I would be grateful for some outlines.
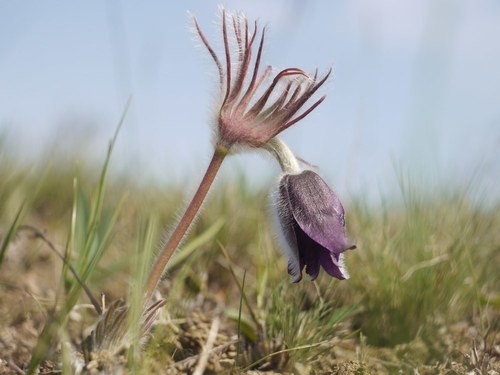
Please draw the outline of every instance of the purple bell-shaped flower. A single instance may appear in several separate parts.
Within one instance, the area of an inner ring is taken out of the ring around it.
[[[304,268],[313,281],[318,276],[321,266],[328,274],[341,280],[349,277],[343,261],[345,251],[357,247],[346,238],[345,228],[344,209],[337,195],[317,173],[308,169],[302,170],[298,162],[288,148],[280,141],[276,139],[271,144],[270,148],[280,162],[284,173],[279,182],[277,212],[279,221],[286,243],[286,254],[288,258],[288,272],[293,278],[293,283],[302,280],[302,272]]]

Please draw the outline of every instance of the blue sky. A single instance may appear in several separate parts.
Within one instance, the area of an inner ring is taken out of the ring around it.
[[[314,164],[343,197],[360,195],[372,197],[397,191],[397,175],[400,169],[411,175],[417,184],[430,188],[437,184],[462,185],[473,179],[479,192],[500,198],[500,123],[500,3],[495,0],[429,0],[331,1],[327,0],[183,1],[152,1],[146,2],[89,0],[84,2],[38,1],[0,1],[0,133],[7,133],[7,145],[31,161],[53,147],[63,149],[69,160],[78,160],[82,151],[101,161],[108,141],[129,96],[133,95],[132,106],[119,139],[115,162],[115,169],[126,169],[140,180],[159,179],[163,181],[196,180],[211,156],[210,127],[217,83],[215,67],[193,32],[188,11],[196,15],[203,30],[216,47],[220,47],[218,3],[230,10],[238,10],[270,27],[262,61],[277,68],[300,67],[307,71],[333,69],[334,77],[322,88],[327,100],[305,120],[285,132],[283,137],[298,155]],[[224,174],[244,172],[256,184],[267,181],[278,172],[272,160],[259,156],[240,155],[233,158],[224,168]]]

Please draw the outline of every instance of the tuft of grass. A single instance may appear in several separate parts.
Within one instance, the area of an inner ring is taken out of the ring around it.
[[[80,188],[77,179],[74,180],[74,188],[75,194],[70,226],[70,233],[64,255],[65,259],[72,259],[72,248],[77,255],[75,268],[80,276],[80,280],[76,280],[68,274],[68,267],[64,266],[62,274],[62,284],[64,288],[64,294],[62,306],[55,305],[39,337],[37,344],[33,350],[27,373],[34,374],[38,369],[41,363],[53,349],[56,337],[66,324],[68,316],[78,301],[82,290],[82,283],[86,283],[95,269],[107,246],[111,231],[116,221],[117,209],[104,210],[103,205],[109,165],[113,149],[117,139],[119,131],[125,119],[128,104],[120,120],[109,146],[96,190],[90,201]]]
[[[297,286],[282,280],[271,292],[266,303],[265,320],[267,328],[267,335],[271,341],[281,337],[283,349],[290,349],[289,360],[292,364],[298,362],[309,363],[324,349],[331,350],[342,337],[339,332],[339,325],[354,313],[357,307],[355,305],[335,306],[335,301],[325,300],[320,296],[311,291],[311,285]]]
[[[500,222],[495,210],[488,211],[470,204],[464,196],[427,197],[412,190],[412,194],[404,195],[404,207],[387,207],[378,212],[358,206],[351,210],[349,217],[354,220],[353,229],[358,235],[358,249],[347,259],[352,271],[351,285],[360,299],[363,310],[356,319],[356,324],[366,336],[368,343],[380,346],[391,346],[410,341],[418,336],[431,343],[435,338],[437,326],[454,323],[481,310],[481,298],[500,288],[500,278],[496,270],[499,259],[497,252],[500,238],[493,229]]]

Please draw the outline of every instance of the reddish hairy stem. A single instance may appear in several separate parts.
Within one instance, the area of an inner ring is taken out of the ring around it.
[[[227,153],[227,150],[217,147],[213,155],[209,165],[201,182],[194,196],[174,231],[163,249],[157,258],[148,278],[146,285],[146,303],[148,303],[162,276],[168,262],[189,228],[201,206]]]

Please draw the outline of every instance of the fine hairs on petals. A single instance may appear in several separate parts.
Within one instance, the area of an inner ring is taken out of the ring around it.
[[[223,47],[220,55],[206,36],[195,18],[193,20],[197,34],[217,67],[221,101],[219,107],[216,131],[217,139],[216,144],[231,152],[234,145],[240,144],[261,147],[275,136],[304,118],[316,108],[326,97],[324,95],[312,102],[308,102],[330,76],[331,70],[319,78],[317,68],[313,75],[309,75],[301,69],[292,67],[281,70],[272,77],[270,66],[265,68],[262,59],[266,36],[266,27],[261,27],[257,21],[251,23],[240,13],[226,12],[224,8],[220,8],[220,15],[222,23],[221,33],[216,40],[222,41]]]
[[[295,235],[291,230],[289,233],[285,233],[282,223],[283,218],[278,214],[287,209],[287,205],[282,200],[279,193],[279,187],[272,189],[270,196],[270,208],[273,224],[275,236],[279,245],[280,252],[282,253],[287,260],[288,273],[292,276],[291,282],[297,282],[301,280],[302,276],[302,272],[301,270],[297,244],[293,245]],[[286,227],[290,227],[293,223],[293,217],[288,217],[289,222],[286,223]],[[282,176],[278,179],[281,180]]]
[[[189,31],[192,36],[191,38],[195,47],[201,51],[200,56],[207,60],[207,66],[211,66],[208,70],[211,77],[217,84],[211,87],[214,91],[212,96],[215,101],[211,107],[215,117],[216,117],[216,113],[217,107],[220,103],[224,92],[221,88],[221,82],[222,80],[221,73],[223,73],[223,66],[217,66],[217,70],[212,70],[212,65],[214,62],[214,55],[207,53],[207,43],[209,43],[209,39],[201,30],[195,14],[189,11],[187,13],[189,19],[188,26]],[[216,50],[212,50],[215,55]]]
[[[193,44],[203,52],[200,55],[207,59],[207,66],[210,66],[210,69],[207,69],[210,73],[211,78],[216,85],[210,85],[210,97],[212,101],[211,105],[208,106],[207,114],[207,118],[209,118],[211,134],[211,142],[214,147],[216,146],[218,136],[217,133],[217,125],[220,108],[219,106],[224,94],[224,90],[221,90],[221,84],[222,77],[220,76],[221,70],[213,70],[211,66],[214,62],[214,58],[207,51],[207,46],[203,41],[201,35],[208,39],[208,37],[201,32],[195,14],[188,10],[187,14],[189,19],[188,28],[192,36]],[[219,24],[223,24],[221,20]],[[220,19],[220,14],[218,12],[219,17]]]
[[[266,150],[277,159],[282,169],[282,172],[277,180],[277,187],[271,190],[270,199],[271,211],[276,235],[281,253],[286,257],[288,272],[292,277],[291,282],[296,283],[302,279],[302,271],[300,261],[299,250],[296,235],[292,228],[294,223],[293,214],[290,212],[289,203],[284,201],[280,191],[282,179],[292,171],[283,167],[294,160],[282,160],[285,159],[295,159],[293,152],[278,138],[272,138],[266,147]],[[281,213],[287,212],[286,218]],[[296,173],[300,173],[300,171],[294,171]],[[285,233],[285,228],[289,229]]]
[[[344,275],[344,277],[346,280],[350,278],[350,275],[346,267],[344,259],[344,253],[341,253],[340,252],[338,261],[332,257],[335,265],[339,268],[340,272]]]

